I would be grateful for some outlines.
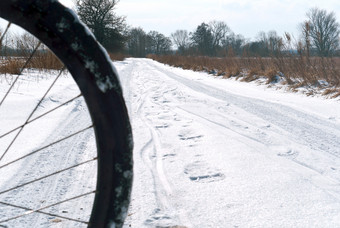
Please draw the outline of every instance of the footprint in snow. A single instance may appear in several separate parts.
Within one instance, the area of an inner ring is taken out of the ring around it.
[[[276,155],[283,157],[285,157],[291,159],[295,159],[299,154],[299,152],[291,149],[288,150],[283,152],[280,152]]]
[[[144,223],[148,226],[163,228],[168,227],[177,227],[173,225],[176,224],[170,215],[165,214],[161,209],[157,208],[156,208],[152,214]]]
[[[185,130],[183,129],[178,135],[180,140],[193,140],[198,139],[203,137],[203,135],[199,135],[195,133],[190,130]]]
[[[164,124],[156,125],[155,127],[156,129],[160,129],[163,128],[164,129],[169,127],[169,125],[165,123]]]
[[[163,155],[164,158],[171,157],[175,157],[177,155],[173,153],[169,153],[171,154],[167,154]]]
[[[185,140],[183,141],[189,140],[193,140],[198,139],[203,137],[203,135],[191,136],[181,134],[177,135],[180,137],[180,140]]]
[[[199,182],[203,183],[214,182],[222,180],[225,178],[224,174],[215,169],[211,168],[206,164],[202,162],[198,162],[190,164],[189,164],[185,167],[184,172],[187,175],[191,181]]]

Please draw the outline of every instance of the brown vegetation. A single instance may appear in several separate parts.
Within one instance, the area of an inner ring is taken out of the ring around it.
[[[19,60],[21,59],[10,57],[7,58],[2,60],[0,64],[0,74],[20,74],[21,64],[22,66],[22,61]]]
[[[63,63],[49,50],[48,50],[44,52],[40,52],[35,55],[34,56],[27,66],[27,68],[37,69],[41,71],[48,70],[59,70],[63,68]]]
[[[120,52],[116,53],[109,52],[110,59],[113,61],[123,61],[127,56],[124,54]]]
[[[196,71],[205,71],[216,76],[221,75],[225,78],[235,77],[247,82],[253,81],[261,77],[265,77],[268,84],[271,83],[275,83],[281,80],[293,89],[305,86],[309,87],[328,88],[324,93],[325,95],[331,93],[333,88],[336,92],[340,86],[340,58],[338,57],[329,58],[313,57],[304,57],[296,55],[291,55],[263,58],[265,57],[227,57],[223,58],[209,57],[185,56],[171,55],[163,56],[149,55],[148,57],[160,62],[185,69],[190,69]]]
[[[11,56],[3,57],[1,61],[0,68],[0,74],[20,74],[23,67],[26,66],[25,68],[33,69],[41,71],[55,70],[59,70],[62,69],[63,65],[61,61],[50,51],[45,51],[47,52],[40,52],[35,54],[30,61],[26,64],[25,64],[29,57],[27,56]]]
[[[0,63],[0,74],[20,74],[23,70],[23,68],[28,69],[32,69],[42,71],[54,70],[58,70],[62,69],[63,65],[62,63],[46,46],[39,42],[40,41],[30,34],[28,32],[18,35],[10,33],[5,34],[6,39],[2,39],[3,43],[0,44],[0,52],[1,56]]]

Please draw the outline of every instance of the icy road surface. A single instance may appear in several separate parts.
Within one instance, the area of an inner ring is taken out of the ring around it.
[[[340,101],[312,98],[240,82],[215,78],[204,73],[200,73],[169,67],[148,59],[129,59],[115,64],[120,75],[133,126],[135,145],[134,155],[135,173],[132,200],[125,227],[232,227],[340,227]]]

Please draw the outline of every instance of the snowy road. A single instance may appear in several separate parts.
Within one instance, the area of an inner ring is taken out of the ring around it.
[[[124,228],[159,227],[195,228],[260,227],[340,227],[340,101],[289,93],[253,84],[218,78],[206,74],[166,66],[148,59],[128,59],[114,64],[119,72],[132,124],[135,144],[134,151],[134,184],[129,212]],[[96,156],[92,130],[88,130],[61,143],[48,148],[11,166],[0,169],[0,193],[12,187],[64,168],[92,159]],[[0,162],[1,166],[37,148],[42,147],[91,125],[83,99],[79,98],[38,121],[27,126],[9,152]],[[97,165],[93,162],[61,174],[56,178],[45,179],[17,190],[0,194],[2,201],[21,206],[37,208],[94,190]],[[25,120],[27,114],[35,105],[55,76],[47,73],[42,77],[32,74],[22,78],[0,111],[0,135],[6,132]],[[78,95],[79,91],[69,76],[64,74],[36,112],[37,116]],[[32,214],[7,224],[11,227],[76,227],[85,225],[40,214]],[[43,211],[86,221],[90,214],[93,195],[76,201],[56,206]],[[19,210],[0,204],[0,220]],[[13,135],[0,139],[0,151],[4,151]],[[0,83],[0,98],[4,95],[8,84],[2,77]]]
[[[204,73],[197,73],[169,67],[147,59],[129,59],[115,64],[120,74],[132,122],[135,141],[134,159],[135,165],[135,174],[133,194],[128,218],[125,227],[169,227],[173,226],[194,227],[340,227],[340,101],[312,98],[240,82],[215,78]]]

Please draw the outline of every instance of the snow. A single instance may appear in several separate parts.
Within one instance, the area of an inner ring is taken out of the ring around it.
[[[134,158],[134,185],[131,203],[125,227],[168,227],[173,226],[196,227],[340,227],[340,127],[340,108],[339,101],[287,92],[253,84],[217,78],[204,73],[199,73],[167,66],[148,59],[128,59],[115,64],[121,79],[132,122],[135,143]]]
[[[148,59],[130,59],[113,63],[119,74],[133,129],[134,141],[134,182],[131,202],[124,227],[247,227],[340,227],[340,100],[310,97],[297,93],[291,93],[260,85],[218,78],[207,74],[167,66]],[[0,192],[17,184],[64,167],[95,157],[92,129],[17,164],[0,170]],[[83,99],[79,98],[65,107],[26,128],[23,135],[0,163],[0,166],[38,147],[54,141],[65,135],[86,127],[90,122]],[[0,200],[30,207],[42,206],[58,199],[93,190],[95,178],[96,164],[91,163],[79,169],[17,191],[0,195]],[[0,133],[6,132],[23,121],[53,78],[53,74],[42,75],[32,72],[20,80],[20,84],[0,110]],[[75,96],[80,93],[69,75],[63,75],[33,118]],[[15,228],[21,222],[30,227],[79,227],[83,225],[44,215],[33,214],[11,223]],[[67,216],[86,219],[91,211],[92,195],[87,198],[51,208],[49,211]],[[13,133],[0,140],[1,153],[11,137]],[[0,205],[0,219],[14,211],[7,209]],[[5,79],[0,82],[0,100],[8,84]],[[114,193],[121,194],[121,189],[117,188]]]
[[[13,164],[0,169],[0,192],[43,176],[91,159],[96,158],[95,149],[94,134],[92,128],[62,142],[42,150]],[[25,127],[11,148],[0,162],[0,168],[6,164],[73,133],[88,127],[91,123],[83,98],[78,98],[59,109],[31,123]],[[35,209],[94,190],[96,175],[96,162],[94,161],[48,178],[9,192],[0,195],[0,201]],[[0,108],[0,135],[24,123],[33,109],[56,76],[57,72],[41,73],[30,71],[21,76],[18,83]],[[81,94],[70,75],[63,73],[31,119],[36,117]],[[91,210],[88,206],[92,204],[94,194],[43,210],[45,212],[87,221]],[[61,219],[61,223],[56,217],[39,214],[31,214],[5,224],[11,227],[23,227],[22,223],[27,227],[84,227],[84,224]],[[7,218],[16,213],[25,212],[24,210],[12,208],[0,204],[0,221]],[[17,131],[16,131],[0,140],[0,157]],[[0,85],[0,100],[9,86],[4,79]]]

